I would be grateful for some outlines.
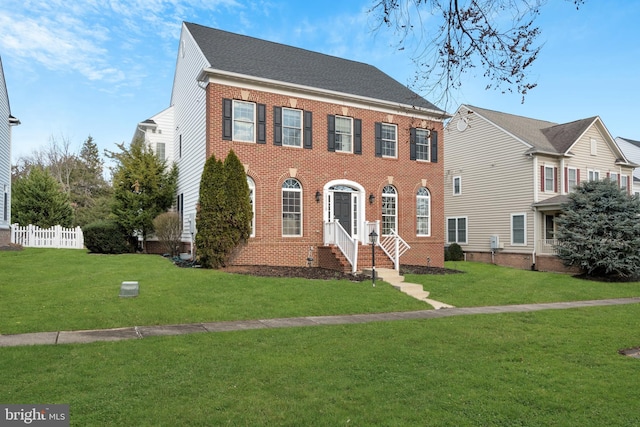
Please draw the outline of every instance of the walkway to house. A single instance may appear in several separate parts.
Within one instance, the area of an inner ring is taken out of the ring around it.
[[[219,322],[173,325],[149,326],[137,326],[125,328],[77,331],[44,332],[10,335],[0,335],[0,347],[32,345],[42,345],[86,343],[101,341],[114,341],[130,339],[140,339],[153,336],[163,336],[187,334],[201,332],[217,332],[258,329],[311,326],[366,323],[370,322],[415,319],[428,319],[462,315],[528,312],[555,309],[566,309],[586,307],[619,305],[640,303],[640,297],[570,302],[460,308],[367,314],[322,316]]]

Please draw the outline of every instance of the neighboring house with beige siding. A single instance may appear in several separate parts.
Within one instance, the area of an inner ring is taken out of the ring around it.
[[[462,104],[444,129],[447,142],[445,161],[445,244],[458,243],[466,253],[467,259],[517,267],[551,271],[564,269],[560,261],[554,254],[555,218],[560,212],[562,204],[567,201],[567,195],[575,185],[585,180],[614,179],[620,187],[630,192],[635,164],[627,159],[598,116],[562,124],[528,118]]]

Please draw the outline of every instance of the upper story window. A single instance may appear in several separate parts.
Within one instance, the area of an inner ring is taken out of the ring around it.
[[[629,188],[629,179],[627,175],[621,175],[620,178],[620,189],[625,191],[628,192]]]
[[[453,195],[460,195],[462,190],[461,189],[461,177],[459,176],[455,176],[452,181],[453,193]]]
[[[588,180],[591,181],[596,181],[600,179],[599,171],[597,170],[589,169],[588,172]]]
[[[261,143],[262,144],[266,143],[266,137],[265,133],[266,125],[266,106],[263,104],[258,104],[251,102],[228,99],[223,99],[223,116],[222,139],[243,142]]]
[[[282,146],[302,147],[302,111],[288,108],[282,108]]]
[[[549,166],[544,166],[543,171],[544,172],[543,191],[548,192],[553,192],[557,191],[556,184],[556,168]]]
[[[616,172],[609,172],[608,174],[608,178],[613,182],[619,185],[619,174]]]
[[[416,159],[419,160],[429,161],[429,131],[425,129],[416,129],[415,144],[416,142]]]
[[[156,142],[156,156],[162,161],[164,161],[166,159],[165,154],[165,143],[158,142],[157,144]]]
[[[566,173],[567,171],[567,186],[566,191],[572,191],[578,184],[578,170],[575,168],[567,168]]]
[[[381,141],[382,157],[397,157],[397,126],[395,125],[381,123]]]
[[[344,152],[352,152],[353,149],[352,146],[353,133],[352,128],[352,118],[336,116],[335,119],[335,151]]]
[[[255,142],[255,104],[249,102],[234,100],[233,103],[233,140],[245,142]]]
[[[410,160],[428,161],[436,164],[438,160],[438,131],[418,128],[410,128]]]

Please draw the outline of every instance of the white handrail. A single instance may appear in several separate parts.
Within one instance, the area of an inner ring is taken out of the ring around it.
[[[357,240],[351,237],[344,229],[341,225],[338,220],[324,222],[324,241],[325,245],[332,244],[336,245],[351,264],[353,273],[357,271],[358,247]]]
[[[383,250],[389,257],[394,263],[394,269],[399,272],[400,264],[399,260],[401,255],[405,253],[409,248],[410,250],[410,245],[405,241],[392,229],[389,235],[385,236],[380,243],[380,245]]]

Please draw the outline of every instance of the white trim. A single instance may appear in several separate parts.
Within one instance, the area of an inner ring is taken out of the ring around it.
[[[454,196],[458,196],[462,195],[462,191],[461,176],[457,175],[459,176],[453,176],[452,181],[452,195]],[[458,192],[456,192],[456,180],[458,180]]]
[[[451,216],[445,218],[445,240],[447,244],[451,244],[456,243],[459,245],[467,245],[469,242],[469,225],[468,216]],[[461,218],[465,220],[465,242],[458,241],[458,233],[459,229],[458,226],[458,222]],[[456,225],[455,236],[455,241],[449,241],[449,220],[455,220]]]
[[[330,190],[331,187],[340,185],[350,187],[355,190],[353,196],[358,207],[357,213],[357,224],[356,228],[357,232],[353,237],[357,239],[364,244],[368,243],[368,236],[365,236],[362,231],[366,230],[365,224],[366,196],[364,187],[360,184],[351,180],[341,179],[329,181],[323,186],[323,222],[328,222],[333,220],[333,207],[332,196],[333,190]]]
[[[381,143],[382,157],[384,158],[388,158],[397,159],[398,157],[398,144],[399,146],[398,137],[398,128],[397,124],[382,122],[381,125]],[[382,135],[384,126],[389,126],[394,128],[395,129],[394,133],[395,135],[394,146],[394,154],[393,156],[385,155],[384,152],[384,142],[385,140]]]
[[[213,83],[236,86],[290,96],[299,96],[302,92],[307,99],[325,102],[329,99],[339,101],[339,105],[360,108],[367,108],[372,107],[380,111],[393,114],[407,114],[413,117],[418,117],[434,121],[443,121],[453,116],[443,112],[426,108],[367,97],[302,85],[283,82],[275,80],[256,77],[207,67],[203,69],[197,77],[197,81],[205,83]]]
[[[512,246],[527,246],[527,215],[525,211],[521,213],[516,213],[510,214],[510,241]],[[517,216],[522,216],[524,221],[523,222],[523,233],[524,243],[514,243],[514,234],[513,219]]]

